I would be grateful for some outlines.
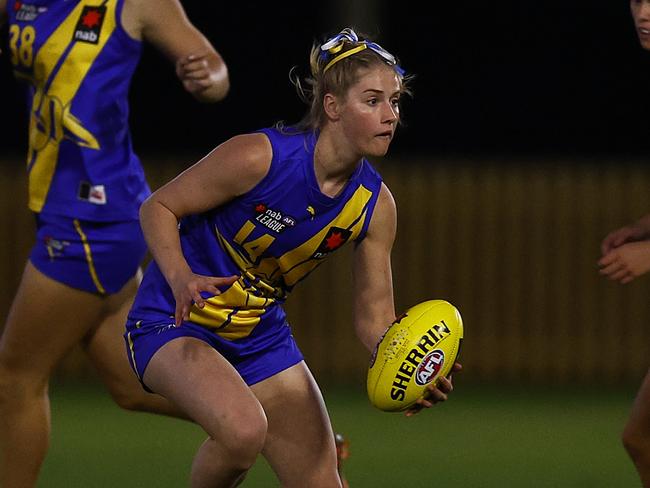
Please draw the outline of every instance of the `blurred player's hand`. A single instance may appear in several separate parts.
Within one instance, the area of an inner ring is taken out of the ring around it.
[[[220,77],[215,68],[211,66],[209,55],[206,53],[202,54],[193,54],[176,61],[176,74],[181,81],[185,89],[190,93],[195,95],[207,90],[220,81]]]
[[[205,292],[209,293],[213,296],[217,296],[221,293],[218,287],[231,285],[239,278],[236,275],[228,277],[214,277],[199,275],[190,272],[184,275],[178,276],[169,283],[176,302],[175,315],[175,325],[179,327],[184,320],[188,320],[191,307],[193,303],[199,308],[204,308],[206,299],[202,297],[201,292]]]
[[[614,249],[628,242],[640,241],[646,238],[646,230],[639,225],[630,225],[618,229],[608,234],[603,240],[601,244],[601,252],[604,257],[606,255]]]
[[[448,377],[444,377],[439,380],[435,386],[432,384],[428,385],[424,396],[417,401],[413,406],[406,411],[405,415],[409,417],[416,414],[425,408],[430,408],[435,404],[441,402],[446,401],[449,393],[453,392],[452,374],[449,374]],[[451,372],[459,372],[463,369],[461,363],[455,362]]]
[[[598,262],[600,268],[599,272],[611,280],[619,282],[623,284],[628,283],[638,276],[650,271],[650,241],[642,241],[638,242],[628,242],[610,251],[601,258]]]

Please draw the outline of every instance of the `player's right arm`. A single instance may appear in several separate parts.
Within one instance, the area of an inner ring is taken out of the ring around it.
[[[179,0],[126,0],[122,14],[122,22],[125,29],[133,38],[149,42],[164,54],[175,66],[177,75],[186,90],[198,100],[204,102],[215,102],[225,98],[229,89],[229,77],[226,64],[220,55],[205,36],[190,22]]]
[[[272,149],[268,138],[262,134],[249,134],[235,137],[219,146],[204,158],[153,193],[141,206],[140,219],[144,235],[152,255],[171,288],[176,300],[175,321],[178,325],[188,317],[193,300],[199,308],[205,305],[200,293],[204,291],[217,295],[219,291],[217,287],[232,284],[237,278],[209,277],[194,274],[183,256],[178,230],[178,222],[184,216],[201,213],[220,206],[252,189],[268,172],[272,157]]]

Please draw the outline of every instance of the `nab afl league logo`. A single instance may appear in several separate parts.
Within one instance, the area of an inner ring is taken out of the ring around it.
[[[431,382],[439,372],[444,364],[444,353],[442,350],[436,349],[425,356],[422,360],[417,369],[415,376],[415,380],[418,385],[423,386]]]
[[[106,12],[106,6],[85,6],[76,25],[73,37],[74,40],[88,43],[97,44],[99,40],[99,36]]]

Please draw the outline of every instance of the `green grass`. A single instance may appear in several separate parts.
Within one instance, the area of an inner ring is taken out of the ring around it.
[[[362,389],[328,388],[325,393],[335,428],[351,440],[351,458],[344,467],[352,488],[485,487],[550,487],[623,488],[641,486],[620,444],[619,436],[634,395],[634,387],[570,389],[566,388],[459,385],[450,401],[412,418],[376,411],[370,407]],[[52,446],[42,472],[40,488],[67,487],[187,487],[188,471],[194,451],[204,437],[200,429],[189,423],[147,414],[121,412],[97,386],[60,383],[52,387],[53,431]],[[279,486],[266,463],[261,458],[242,486],[273,487]]]

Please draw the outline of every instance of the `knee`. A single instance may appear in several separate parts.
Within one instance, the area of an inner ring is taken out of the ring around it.
[[[261,407],[258,412],[254,412],[246,414],[240,414],[234,419],[229,419],[228,423],[224,428],[220,429],[218,436],[213,438],[221,447],[230,461],[231,465],[243,470],[247,470],[253,465],[264,446],[266,438],[268,425],[266,417]]]
[[[35,398],[47,395],[48,383],[48,378],[29,373],[9,365],[0,358],[0,406],[16,405],[31,401]]]

